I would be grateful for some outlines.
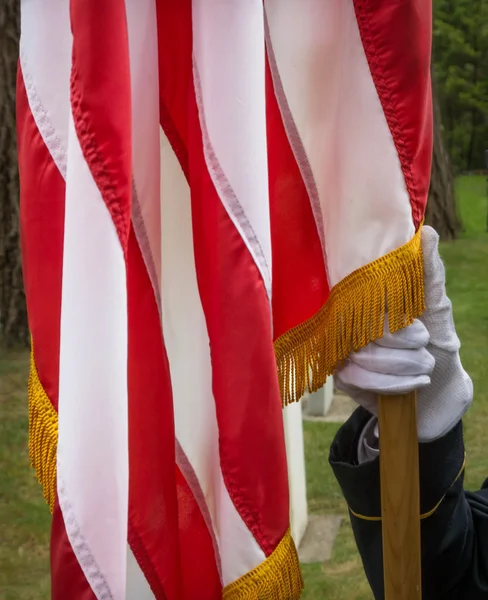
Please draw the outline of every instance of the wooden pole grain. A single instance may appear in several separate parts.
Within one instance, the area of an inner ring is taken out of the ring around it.
[[[383,557],[385,600],[420,600],[422,596],[421,583],[420,507],[418,446],[416,412],[416,393],[399,396],[380,396],[378,409],[380,440],[380,468],[381,490]]]

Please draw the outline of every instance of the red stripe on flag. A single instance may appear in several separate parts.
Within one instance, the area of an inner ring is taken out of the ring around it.
[[[216,561],[213,543],[207,525],[204,520],[199,506],[185,478],[178,467],[176,467],[177,495],[178,499],[179,519],[178,523],[183,571],[184,600],[191,600],[215,600],[222,597],[222,587]]]
[[[186,144],[188,137],[188,119],[186,109],[192,74],[192,41],[191,0],[181,0],[177,6],[172,2],[157,0],[158,52],[160,99],[160,122],[185,174],[188,176],[188,156]],[[211,536],[191,489],[178,467],[176,468],[179,514],[180,546],[183,568],[185,598],[191,599],[195,597],[211,600],[221,596],[221,585]]]
[[[192,83],[192,31],[191,0],[179,0],[178,4],[164,0],[157,0],[158,54],[160,98],[160,123],[188,180],[188,124],[187,105]]]
[[[308,194],[299,168],[284,127],[281,111],[277,101],[270,66],[266,61],[266,110],[271,232],[272,244],[273,274],[272,286],[273,332],[275,339],[287,331],[309,319],[322,307],[328,296],[329,292],[322,248]]]
[[[221,585],[216,565],[212,540],[197,503],[175,463],[175,440],[172,393],[169,366],[163,341],[159,314],[151,282],[133,229],[131,229],[127,256],[128,280],[129,343],[129,442],[130,464],[129,537],[131,547],[157,599],[190,600],[197,597],[203,600],[212,600],[221,596]]]
[[[57,502],[56,503],[53,515],[51,530],[51,600],[66,600],[69,598],[75,600],[96,600],[96,596],[89,585],[74,553],[66,533],[62,512]]]
[[[209,175],[204,157],[202,135],[194,92],[190,100],[189,158],[196,269],[201,300],[205,314],[211,347],[213,390],[217,412],[221,466],[225,483],[236,508],[266,554],[270,554],[284,535],[289,525],[289,509],[287,472],[281,403],[271,331],[271,318],[267,295],[260,273],[245,244],[222,204]]]
[[[289,510],[287,474],[281,404],[271,332],[271,318],[267,296],[260,274],[248,250],[225,210],[210,179],[204,159],[202,138],[193,86],[191,53],[192,47],[191,1],[185,0],[175,9],[170,3],[158,0],[158,27],[161,103],[161,123],[191,185],[196,267],[201,298],[206,318],[212,353],[213,385],[219,429],[221,467],[228,491],[239,513],[265,552],[269,555],[286,532],[289,522]]]
[[[36,354],[36,365],[41,383],[56,411],[58,402],[60,325],[64,224],[65,183],[38,129],[30,109],[20,67],[17,78],[17,126],[18,160],[21,187],[20,192],[20,219],[24,288],[28,311],[29,325]]]
[[[354,0],[356,15],[363,45],[370,69],[400,160],[411,202],[414,222],[417,227],[424,216],[430,181],[433,135],[432,100],[430,70],[432,19],[431,3],[426,3],[421,0],[409,0],[393,3],[389,0]]]
[[[192,81],[192,41],[191,0],[181,0],[176,9],[175,3],[158,0],[157,6],[160,97],[160,122],[184,173],[188,179],[188,153],[187,149],[188,131],[187,103]],[[182,559],[186,569],[189,565],[196,564],[203,559],[193,555],[192,537],[196,535],[203,537],[206,548],[210,551],[209,540],[214,532],[204,531],[200,527],[192,533],[190,527],[185,526],[185,514],[198,513],[198,520],[203,517],[195,502],[194,493],[201,493],[200,489],[189,483],[177,467],[178,493],[180,512],[180,527]],[[218,574],[216,561],[213,557],[210,573],[210,582],[205,589],[197,584],[194,577],[185,576],[185,592],[189,598],[198,597],[213,599],[213,594],[220,596],[220,580],[217,586]]]
[[[175,452],[172,395],[169,368],[163,347],[160,321],[153,290],[135,234],[132,228],[129,238],[127,261],[128,315],[129,455],[129,543],[155,595],[158,600],[180,598],[182,588],[178,531],[178,510],[175,489]]]
[[[126,252],[130,227],[131,203],[131,92],[127,24],[124,0],[70,0],[70,12],[73,35],[73,63],[71,77],[71,101],[76,130],[83,153],[95,181],[112,216],[122,247]]]

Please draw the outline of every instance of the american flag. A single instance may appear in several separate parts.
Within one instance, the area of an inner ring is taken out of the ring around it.
[[[303,585],[289,525],[287,468],[281,406],[318,387],[347,354],[381,335],[387,303],[391,328],[402,327],[423,310],[419,234],[429,179],[432,123],[430,101],[430,7],[420,0],[197,0],[23,0],[17,101],[23,263],[33,350],[29,392],[31,459],[53,514],[51,542],[52,599],[141,600],[296,599]]]

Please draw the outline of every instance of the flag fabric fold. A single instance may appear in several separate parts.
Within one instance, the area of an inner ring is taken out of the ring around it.
[[[347,355],[382,335],[386,311],[392,331],[408,325],[424,308],[420,232],[428,188],[432,131],[429,63],[431,15],[418,0],[392,4],[386,0],[252,0],[243,3],[214,0],[22,0],[17,106],[23,266],[32,345],[29,397],[30,457],[53,515],[51,542],[52,598],[135,600],[298,599],[303,585],[295,545],[290,533],[287,470],[281,407],[320,387]]]

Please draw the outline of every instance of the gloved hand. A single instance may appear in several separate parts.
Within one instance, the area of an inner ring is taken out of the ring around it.
[[[348,360],[335,374],[335,385],[368,410],[377,415],[377,394],[401,394],[417,390],[418,405],[417,410],[419,441],[424,442],[433,440],[443,436],[460,420],[472,402],[473,394],[472,381],[462,366],[459,354],[460,342],[455,330],[451,303],[446,294],[445,285],[445,270],[438,251],[439,236],[432,228],[424,225],[421,236],[424,259],[424,277],[426,309],[423,315],[407,328],[391,334],[386,323],[383,337],[350,356]]]

